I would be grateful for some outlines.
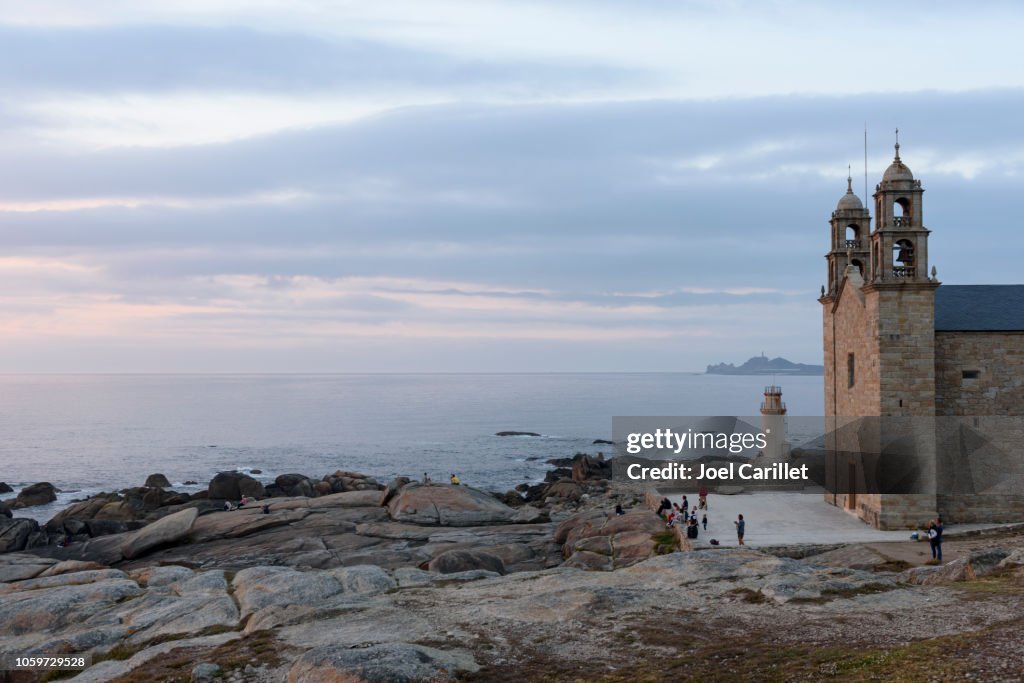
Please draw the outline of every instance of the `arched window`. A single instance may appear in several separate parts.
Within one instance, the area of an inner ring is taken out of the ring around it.
[[[911,222],[911,212],[912,204],[906,197],[900,197],[894,201],[893,210],[893,222],[895,226],[910,226]]]
[[[863,279],[865,275],[865,270],[863,262],[858,259],[851,259],[851,264],[858,268],[860,274]]]
[[[851,224],[846,227],[846,241],[845,245],[847,249],[860,249],[860,227],[856,224]]]

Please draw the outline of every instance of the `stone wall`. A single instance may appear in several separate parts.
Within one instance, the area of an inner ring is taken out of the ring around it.
[[[1024,415],[1024,332],[936,332],[935,362],[936,380],[936,411],[938,415],[955,416]],[[978,378],[963,378],[964,371],[978,371]]]
[[[939,494],[938,499],[938,509],[945,523],[961,524],[972,523],[1012,523],[1024,520],[1024,494],[995,494],[949,495]]]
[[[935,373],[934,284],[905,284],[877,289],[879,353],[880,407],[878,415],[889,416],[901,415],[930,416],[935,415]]]
[[[832,337],[834,327],[834,344],[828,344],[825,350],[825,363],[828,382],[826,392],[832,393],[830,405],[826,405],[825,415],[847,417],[879,414],[879,352],[878,339],[874,332],[877,328],[878,312],[876,297],[866,296],[860,288],[859,277],[851,277],[842,288],[835,310],[826,312],[826,322],[831,322],[828,336]],[[854,359],[854,386],[849,385],[848,360],[851,353]]]

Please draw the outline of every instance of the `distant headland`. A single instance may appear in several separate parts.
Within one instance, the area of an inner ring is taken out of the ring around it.
[[[769,358],[762,353],[763,355],[752,357],[740,366],[736,366],[730,363],[722,363],[715,365],[707,365],[706,374],[736,375],[784,375],[823,376],[825,367],[818,365],[795,363],[781,357]]]

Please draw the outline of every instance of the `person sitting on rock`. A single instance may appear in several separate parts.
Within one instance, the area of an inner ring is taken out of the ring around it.
[[[244,507],[249,501],[248,497],[242,494],[238,507]]]
[[[262,514],[270,514],[270,508],[269,504],[264,504],[262,507]]]
[[[225,501],[224,508],[225,511],[232,511],[236,509],[231,503],[230,501]]]
[[[692,539],[698,539],[698,530],[697,521],[695,517],[691,517],[689,524],[687,528],[687,538]]]
[[[460,485],[461,483],[460,479],[459,478],[456,474],[452,473],[450,476],[450,481],[452,485]]]
[[[621,504],[617,504],[615,508],[615,513],[617,516],[621,516],[625,514]]]

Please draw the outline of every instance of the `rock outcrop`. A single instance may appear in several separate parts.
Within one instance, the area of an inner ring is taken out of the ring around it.
[[[452,550],[440,554],[431,560],[428,565],[429,571],[442,574],[451,574],[469,571],[482,570],[504,575],[507,571],[501,558],[491,553],[480,550]]]
[[[541,520],[542,515],[536,510],[513,509],[490,494],[467,486],[456,485],[409,483],[388,504],[388,510],[392,520],[421,525],[471,526]]]
[[[171,483],[163,473],[155,473],[150,475],[146,478],[144,486],[147,487],[171,488]]]
[[[0,553],[19,551],[25,549],[32,536],[39,531],[39,525],[35,520],[24,518],[14,518],[0,517]]]
[[[390,682],[439,681],[455,680],[454,674],[461,671],[477,671],[479,668],[471,655],[463,652],[445,651],[425,646],[407,643],[386,643],[363,648],[329,645],[315,648],[302,655],[289,670],[287,683],[323,683],[327,681],[386,681]]]
[[[57,490],[53,485],[48,482],[40,482],[26,487],[18,494],[11,506],[16,509],[21,508],[42,505],[55,501]]]
[[[572,481],[581,482],[593,479],[611,479],[612,475],[612,469],[611,462],[605,459],[602,453],[595,457],[585,454],[579,454],[573,459],[572,466]]]
[[[295,473],[278,475],[275,480],[275,484],[284,496],[300,496],[311,497],[318,494],[315,489],[316,481],[312,481],[304,475]]]
[[[218,473],[211,481],[208,487],[208,497],[212,499],[238,501],[243,496],[259,499],[266,497],[266,492],[262,484],[254,478],[241,472],[230,471]]]
[[[177,542],[187,537],[198,515],[198,511],[193,508],[180,511],[165,517],[135,532],[124,541],[120,547],[124,559],[135,559],[155,548]]]
[[[330,490],[326,493],[337,493],[353,491],[380,490],[383,488],[374,478],[364,474],[342,470],[338,470],[331,474],[325,475],[322,480],[330,486]]]
[[[585,512],[566,519],[555,528],[554,541],[562,545],[566,566],[588,569],[609,570],[629,566],[658,554],[659,550],[674,534],[654,512],[644,509],[630,511],[624,515],[611,515],[601,510]]]

